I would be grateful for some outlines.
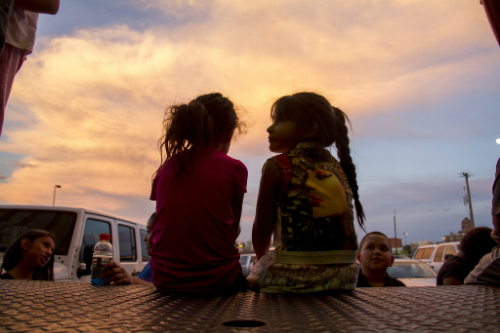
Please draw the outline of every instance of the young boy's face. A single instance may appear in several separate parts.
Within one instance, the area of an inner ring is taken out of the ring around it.
[[[375,273],[379,271],[384,272],[393,265],[394,259],[390,251],[390,248],[388,240],[386,237],[379,235],[369,235],[365,240],[361,249],[358,254],[357,259],[360,261],[362,270],[364,272],[371,272]]]

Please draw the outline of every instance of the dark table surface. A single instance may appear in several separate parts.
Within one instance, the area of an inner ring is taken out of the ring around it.
[[[153,287],[135,285],[123,286],[96,286],[80,283],[59,283],[38,281],[0,280],[0,332],[200,332],[432,332],[500,332],[500,288],[481,286],[455,286],[400,288],[360,288],[351,293],[337,293],[317,295],[277,295],[249,292],[243,292],[230,297],[212,297],[178,296],[158,293]]]

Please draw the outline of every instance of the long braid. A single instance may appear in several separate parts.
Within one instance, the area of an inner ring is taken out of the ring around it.
[[[346,119],[350,125],[350,120],[344,112],[337,108],[332,106],[336,116],[336,129],[337,137],[335,142],[340,163],[346,175],[353,194],[353,195],[358,223],[361,228],[365,230],[364,224],[365,218],[363,208],[359,199],[358,186],[356,179],[356,169],[354,164],[350,155],[349,141],[348,134],[348,129],[346,125]]]

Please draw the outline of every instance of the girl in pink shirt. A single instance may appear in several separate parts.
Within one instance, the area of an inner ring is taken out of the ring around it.
[[[234,245],[237,236],[248,173],[244,164],[237,160],[227,156],[232,138],[235,131],[241,132],[242,124],[231,101],[219,93],[213,93],[198,97],[187,104],[175,105],[165,109],[164,133],[159,142],[162,158],[162,162],[155,174],[152,187],[151,200],[156,200],[156,216],[152,233],[152,243],[150,263],[154,284],[160,291],[175,292],[190,292],[229,293],[247,289],[249,285],[241,272],[238,252]]]

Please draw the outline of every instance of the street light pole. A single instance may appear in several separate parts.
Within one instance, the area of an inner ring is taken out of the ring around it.
[[[406,232],[404,233],[403,233],[405,237],[405,247],[407,245],[406,236],[409,234]]]
[[[396,210],[394,210],[394,245],[395,249],[394,250],[394,254],[397,254],[397,240],[396,223]]]
[[[53,206],[55,206],[56,190],[57,188],[61,188],[61,186],[59,185],[54,185],[53,201]]]

